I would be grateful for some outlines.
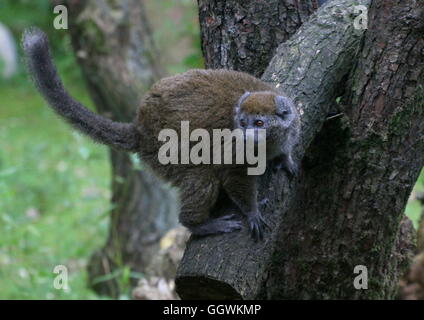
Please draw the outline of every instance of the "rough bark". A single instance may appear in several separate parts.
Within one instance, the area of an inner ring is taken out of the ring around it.
[[[287,299],[324,298],[390,298],[394,296],[399,276],[411,250],[406,231],[398,232],[401,219],[408,196],[422,166],[423,156],[422,130],[418,124],[423,121],[423,73],[422,2],[407,3],[393,0],[374,0],[370,14],[371,25],[361,46],[361,32],[353,29],[352,21],[348,18],[358,1],[343,0],[329,2],[288,42],[280,47],[262,79],[278,84],[284,92],[295,100],[302,115],[302,142],[297,149],[296,160],[303,158],[300,175],[290,183],[281,174],[272,175],[268,171],[261,181],[260,198],[265,200],[261,210],[274,227],[263,243],[252,243],[246,232],[202,239],[190,240],[177,276],[177,290],[183,298],[195,298],[193,287],[199,298],[283,298]],[[369,272],[369,290],[355,290],[353,285],[355,265],[366,265]],[[342,95],[350,74],[350,89],[345,95],[344,106],[337,106],[336,97]],[[327,112],[339,107],[344,116],[326,121]],[[355,55],[361,48],[358,65]]]
[[[120,121],[131,121],[141,97],[154,81],[162,75],[158,54],[152,41],[142,2],[135,0],[116,1],[112,0],[89,1],[67,0],[69,12],[71,37],[73,46],[87,84],[91,96],[99,113]],[[140,170],[130,155],[110,150],[112,169],[112,212],[108,238],[104,247],[92,255],[88,268],[90,285],[96,292],[116,297],[120,294],[118,281],[114,278],[104,281],[98,282],[99,277],[109,275],[121,267],[128,266],[135,272],[141,272],[149,262],[160,238],[167,230],[177,224],[177,210],[175,194],[144,169]]]
[[[218,69],[223,68],[244,71],[256,76],[260,77],[273,56],[278,45],[287,40],[314,11],[318,5],[316,0],[273,0],[261,1],[253,0],[241,1],[237,0],[223,1],[198,0],[200,25],[201,29],[201,42],[206,68]]]
[[[371,22],[361,49],[359,61],[351,78],[341,111],[346,115],[327,123],[308,151],[303,162],[303,178],[296,192],[296,199],[289,213],[292,217],[305,217],[295,228],[289,229],[284,225],[279,241],[278,262],[284,264],[285,270],[275,266],[268,279],[266,292],[268,296],[279,298],[299,297],[304,298],[393,298],[396,293],[398,281],[409,261],[411,250],[406,232],[397,233],[409,195],[422,167],[422,130],[418,124],[423,121],[422,88],[422,39],[419,20],[423,5],[401,3],[396,1],[374,1],[369,16]],[[366,265],[369,273],[369,290],[357,290],[352,286],[355,265]],[[305,246],[300,248],[298,238]]]

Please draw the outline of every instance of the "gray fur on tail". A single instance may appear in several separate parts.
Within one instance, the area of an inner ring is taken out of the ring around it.
[[[46,34],[40,30],[32,27],[24,32],[22,40],[22,44],[25,55],[28,68],[37,88],[53,109],[75,128],[87,135],[96,141],[118,149],[134,152],[139,151],[139,133],[136,128],[132,123],[123,123],[115,122],[92,112],[71,97],[64,88],[51,58],[48,42]]]

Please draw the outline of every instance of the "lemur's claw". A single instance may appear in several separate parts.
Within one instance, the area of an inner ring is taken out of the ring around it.
[[[251,236],[255,241],[256,242],[259,240],[263,240],[263,233],[264,227],[270,228],[260,213],[258,213],[248,218],[249,229]]]
[[[284,167],[284,168],[287,173],[287,175],[290,181],[297,175],[298,171],[298,167],[294,162],[290,162],[287,167]]]

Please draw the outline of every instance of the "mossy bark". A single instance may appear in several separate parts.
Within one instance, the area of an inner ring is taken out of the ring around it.
[[[405,205],[424,161],[422,124],[424,119],[423,88],[424,72],[423,49],[423,2],[408,2],[397,0],[373,0],[369,13],[370,23],[367,33],[353,27],[355,4],[367,5],[368,1],[341,0],[328,2],[287,42],[279,47],[262,78],[273,83],[294,100],[302,116],[302,141],[296,149],[296,160],[301,163],[301,171],[296,179],[288,181],[283,173],[273,174],[268,171],[262,179],[259,194],[262,213],[272,226],[262,243],[254,243],[246,232],[190,240],[177,275],[177,290],[182,298],[267,299],[385,299],[394,297],[398,286],[398,279],[410,259],[413,247],[410,243],[412,227],[407,219],[402,219]],[[361,264],[368,268],[368,290],[356,290],[353,285],[354,267]],[[338,111],[341,116],[327,120],[328,111]],[[208,41],[220,43],[221,39],[217,37]]]

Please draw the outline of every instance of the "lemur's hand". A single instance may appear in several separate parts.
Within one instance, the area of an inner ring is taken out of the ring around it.
[[[297,175],[298,171],[298,165],[290,158],[292,157],[287,157],[283,155],[281,155],[272,160],[271,161],[272,168],[274,173],[282,169],[286,171],[287,174],[289,179],[291,180]]]

